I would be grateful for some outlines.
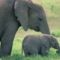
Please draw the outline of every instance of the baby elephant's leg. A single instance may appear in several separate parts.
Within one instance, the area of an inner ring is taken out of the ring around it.
[[[31,55],[36,56],[34,55],[38,55],[38,49],[36,48],[31,51]]]
[[[48,51],[49,51],[47,48],[43,47],[41,49],[41,55],[43,56],[47,56],[48,55]]]
[[[33,52],[29,51],[31,52],[27,52],[23,53],[25,54],[25,56],[37,55],[39,53],[35,52],[37,51]]]
[[[24,52],[25,56],[29,56],[34,55],[32,56],[38,55],[38,50],[37,49],[33,49],[28,51],[26,49]]]

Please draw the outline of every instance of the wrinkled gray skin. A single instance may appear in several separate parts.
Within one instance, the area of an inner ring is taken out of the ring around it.
[[[37,55],[38,54],[43,56],[48,55],[48,53],[51,47],[57,49],[59,48],[59,45],[55,37],[52,36],[47,34],[43,34],[42,36],[37,35],[39,36],[29,35],[24,38],[24,39],[22,43],[22,48],[24,52],[25,56],[33,55]]]
[[[43,33],[50,34],[48,26],[46,19],[46,17],[44,11],[44,9],[40,6],[39,8],[37,5],[33,4],[31,0],[0,0],[0,37],[1,45],[0,52],[0,56],[4,56],[9,55],[11,54],[12,46],[15,34],[20,26],[21,26],[25,29],[23,30],[27,30],[28,28],[32,29],[36,31],[39,31]],[[39,15],[39,19],[38,17]]]

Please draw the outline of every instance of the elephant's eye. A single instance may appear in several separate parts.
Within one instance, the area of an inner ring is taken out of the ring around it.
[[[42,18],[38,18],[39,21],[42,21]]]

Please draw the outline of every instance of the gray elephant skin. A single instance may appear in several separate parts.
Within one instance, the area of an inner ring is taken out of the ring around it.
[[[45,13],[43,8],[40,6],[33,4],[32,1],[28,0],[0,0],[0,39],[1,45],[0,52],[0,56],[6,56],[11,54],[12,46],[15,34],[20,26],[21,26],[25,29],[23,30],[27,30],[28,28],[32,29],[36,31],[39,31],[43,33],[50,34],[48,26],[46,19]]]
[[[24,52],[25,56],[35,55],[39,55],[38,54],[43,56],[47,56],[50,49],[51,48],[58,49],[59,47],[58,41],[57,40],[54,36],[46,34],[42,34],[44,35],[39,36],[41,35],[29,35],[25,37],[22,43],[22,48]]]

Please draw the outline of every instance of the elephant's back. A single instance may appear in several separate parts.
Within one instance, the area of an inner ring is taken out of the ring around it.
[[[33,44],[35,46],[39,45],[37,46],[41,45],[45,45],[48,44],[49,45],[48,39],[49,40],[47,37],[50,37],[47,35],[29,35],[25,37],[23,41],[23,45],[32,45]]]
[[[35,40],[35,41],[40,39],[40,38],[39,34],[38,36],[34,35],[28,35],[24,38],[23,42],[28,41],[26,40],[30,41],[33,40],[31,41]]]
[[[23,40],[23,45],[28,45],[37,46],[39,43],[39,37],[37,36],[31,35],[26,36]]]
[[[35,49],[38,49],[39,47],[39,39],[38,39],[34,36],[32,35],[28,35],[30,36],[26,36],[23,41],[22,43],[22,47],[24,51],[28,50],[26,51],[31,51]]]
[[[13,16],[14,9],[13,11],[14,7],[13,9],[15,1],[16,0],[0,0],[1,1],[0,4],[1,2],[0,7],[0,21],[4,22],[5,21],[9,19],[10,21],[12,17],[13,19],[14,14]]]
[[[13,5],[13,4],[15,0],[0,0],[0,8],[8,7],[9,6]]]
[[[15,0],[0,0],[0,14],[6,14],[12,10],[13,6]]]

